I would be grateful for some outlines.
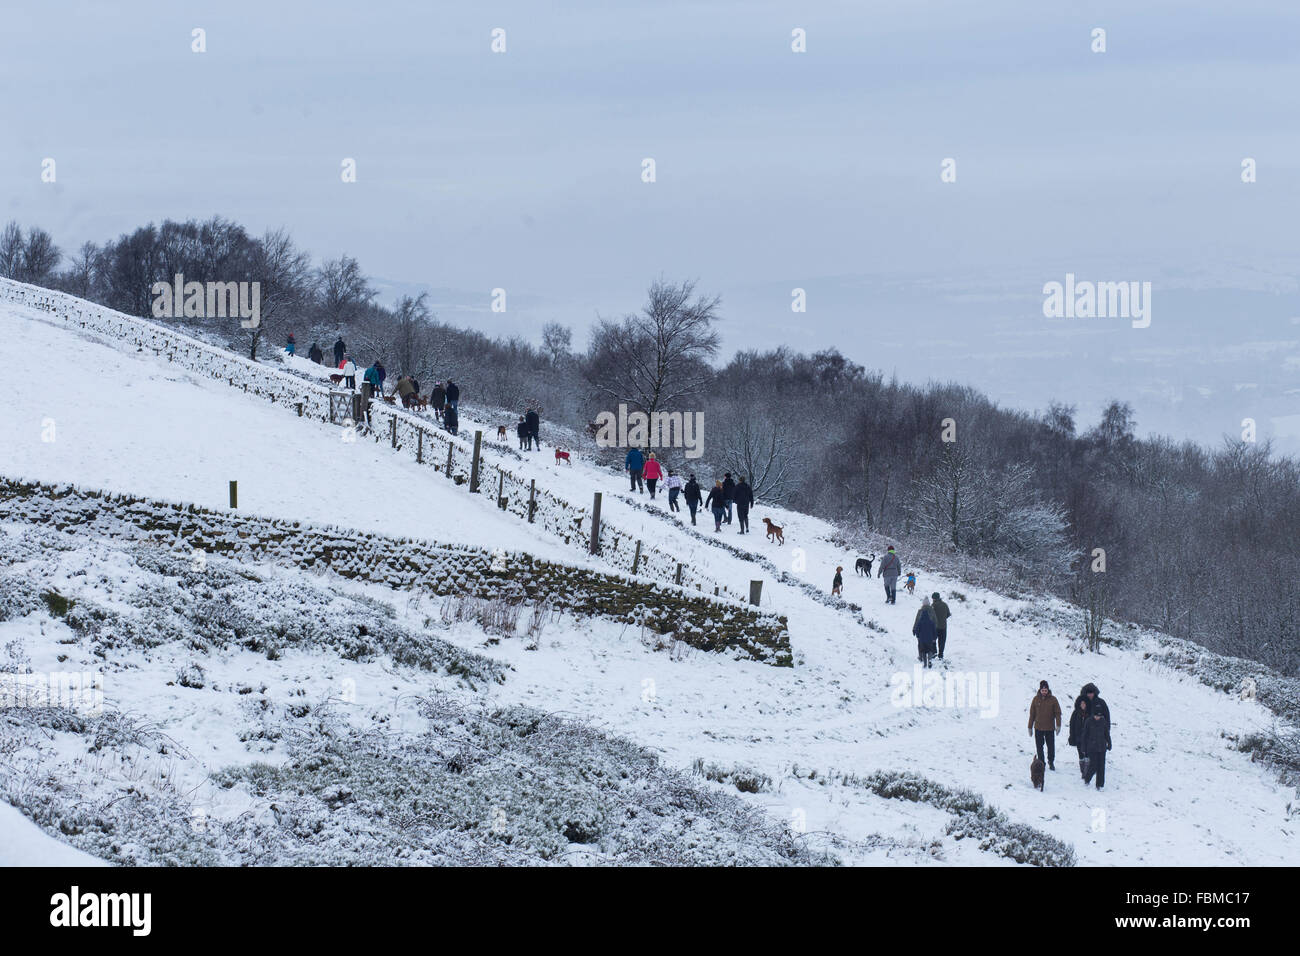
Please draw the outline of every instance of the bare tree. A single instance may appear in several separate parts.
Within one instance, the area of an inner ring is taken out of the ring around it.
[[[724,469],[747,477],[755,498],[774,504],[780,503],[788,497],[796,477],[797,447],[788,432],[775,423],[742,413],[735,416],[733,425],[724,435],[721,459]]]
[[[261,284],[261,320],[257,327],[247,330],[250,358],[256,359],[259,345],[267,335],[276,335],[283,331],[282,326],[294,315],[303,316],[312,300],[315,285],[310,256],[297,248],[285,230],[274,230],[266,233],[257,243],[253,252],[251,266],[252,278]]]
[[[325,262],[318,272],[320,302],[323,316],[328,323],[336,327],[346,318],[365,309],[378,294],[369,284],[357,261],[350,257],[344,256],[339,259]]]
[[[682,401],[698,396],[713,375],[707,361],[717,352],[719,337],[713,327],[720,302],[719,297],[695,297],[695,283],[688,280],[676,285],[659,278],[648,289],[648,300],[640,313],[626,316],[621,322],[602,320],[593,331],[586,364],[586,377],[596,392],[614,404],[623,403],[649,414],[678,407]]]
[[[570,353],[572,342],[572,333],[571,329],[557,322],[549,322],[544,325],[542,332],[542,347],[544,352],[548,353],[551,359],[552,365],[558,366],[563,358]]]

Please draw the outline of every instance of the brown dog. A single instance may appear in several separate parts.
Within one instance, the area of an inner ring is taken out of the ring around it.
[[[504,441],[507,436],[507,429],[505,425],[498,426],[498,431],[497,435],[498,439]]]
[[[571,465],[570,454],[569,452],[558,449],[555,450],[555,461],[557,464],[562,460]]]
[[[784,543],[783,528],[772,523],[771,519],[764,517],[763,520],[767,528],[767,539],[774,540],[783,545]]]
[[[385,403],[392,405],[396,405],[396,398],[395,394],[393,395],[383,395],[382,397]]]
[[[344,376],[341,374],[332,373],[329,375],[329,379],[332,384],[336,385],[340,384],[343,380]]]
[[[1044,791],[1045,767],[1044,762],[1035,755],[1030,767],[1031,781],[1034,788],[1040,791]]]
[[[429,397],[426,395],[416,395],[414,401],[414,407],[419,410],[427,410],[429,406]]]

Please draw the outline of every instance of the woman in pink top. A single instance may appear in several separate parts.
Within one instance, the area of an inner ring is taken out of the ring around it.
[[[654,453],[650,453],[644,467],[643,475],[649,492],[650,498],[654,500],[656,489],[656,482],[663,477],[663,473],[660,463],[657,461]]]

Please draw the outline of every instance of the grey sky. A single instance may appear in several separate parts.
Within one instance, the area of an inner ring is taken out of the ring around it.
[[[1289,451],[1300,452],[1300,305],[1295,234],[1300,208],[1300,5],[1278,2],[989,2],[807,3],[719,2],[487,3],[167,2],[11,3],[0,39],[0,174],[5,218],[46,227],[67,250],[153,220],[222,214],[257,230],[284,225],[318,258],[352,254],[390,291],[427,287],[442,319],[531,337],[552,317],[583,328],[597,315],[635,310],[650,277],[699,277],[702,289],[723,295],[724,348],[836,345],[856,360],[908,380],[953,379],[979,386],[1006,404],[1035,409],[1054,396],[1077,402],[1086,421],[1112,394],[1135,402],[1140,426],[1209,441],[1252,416]],[[1072,272],[1083,278],[1153,282],[1153,326],[1137,331],[1122,320],[1045,320],[1042,285]],[[487,311],[491,288],[507,289],[509,312]],[[808,313],[790,312],[790,289],[807,289]],[[358,183],[339,182],[342,158],[357,159]],[[40,161],[57,159],[58,183],[40,183]],[[492,28],[507,30],[507,54],[489,52]],[[1241,183],[1240,161],[1258,160],[1259,182]],[[1090,52],[1090,30],[1106,28],[1108,52]],[[208,53],[191,53],[191,28],[206,29]],[[790,52],[792,28],[807,30],[808,53]],[[658,182],[640,182],[641,158],[656,159]],[[957,159],[957,183],[939,182],[944,157]]]

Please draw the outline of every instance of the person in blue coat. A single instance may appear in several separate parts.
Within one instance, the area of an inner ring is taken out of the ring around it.
[[[642,491],[644,487],[643,482],[644,458],[640,450],[634,447],[628,450],[625,460],[625,469],[630,473],[630,491]]]
[[[917,613],[912,631],[917,640],[918,650],[918,658],[926,668],[932,667],[932,660],[936,650],[937,630],[930,599],[926,597]]]

